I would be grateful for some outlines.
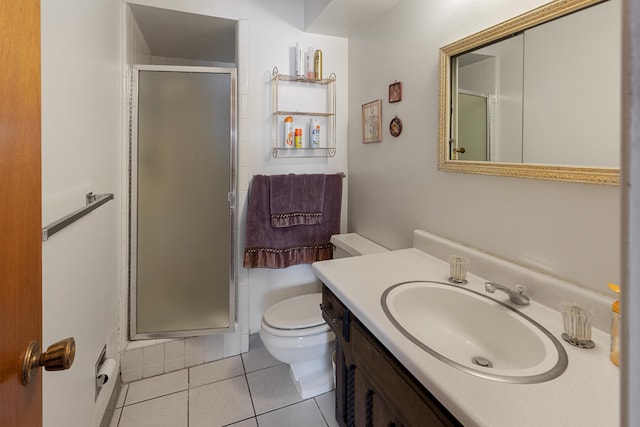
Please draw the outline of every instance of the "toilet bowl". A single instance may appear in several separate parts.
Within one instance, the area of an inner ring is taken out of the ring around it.
[[[261,322],[260,337],[267,351],[277,360],[289,364],[291,377],[300,396],[305,399],[319,395],[332,390],[334,386],[332,355],[335,349],[335,336],[322,317],[320,306],[322,299],[321,292],[293,297],[275,304],[265,311]],[[386,249],[354,233],[331,236],[331,241],[336,248],[334,258],[362,255],[386,251]]]
[[[277,360],[289,364],[291,376],[298,392],[303,399],[309,398],[330,391],[333,387],[331,356],[335,346],[335,336],[322,317],[319,306],[322,300],[321,292],[291,298],[275,304],[267,309],[264,314],[261,322],[260,337],[267,351]]]

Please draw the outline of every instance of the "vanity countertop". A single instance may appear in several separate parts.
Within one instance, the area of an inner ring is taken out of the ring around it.
[[[516,384],[493,381],[474,376],[442,362],[415,345],[393,326],[384,313],[381,304],[381,296],[388,287],[401,282],[427,280],[447,282],[449,267],[447,263],[415,248],[383,253],[314,263],[313,271],[398,360],[465,426],[509,427],[518,426],[619,426],[619,369],[609,361],[609,334],[594,328],[591,336],[597,347],[590,350],[573,347],[560,338],[563,328],[561,313],[534,301],[529,305],[518,309],[548,329],[563,345],[568,355],[569,363],[565,372],[557,378],[546,382],[534,384]],[[465,287],[484,293],[484,279],[468,273]],[[506,293],[496,293],[491,297],[510,304]]]

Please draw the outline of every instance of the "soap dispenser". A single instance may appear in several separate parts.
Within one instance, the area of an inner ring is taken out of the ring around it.
[[[612,305],[611,337],[610,360],[617,366],[619,366],[620,350],[619,338],[620,320],[620,302],[619,298],[620,288],[619,286],[612,283],[609,283],[608,285],[610,289],[614,291],[618,295],[618,299],[615,300]]]

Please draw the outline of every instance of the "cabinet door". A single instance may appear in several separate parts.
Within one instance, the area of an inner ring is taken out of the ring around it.
[[[341,339],[336,339],[336,377],[335,400],[335,412],[336,420],[340,427],[348,427],[348,404],[347,397],[349,388],[348,379],[348,366],[345,359],[344,346]]]
[[[353,319],[351,331],[351,347],[355,363],[363,375],[367,375],[374,391],[377,391],[383,401],[397,414],[397,418],[402,420],[404,425],[420,427],[441,427],[459,424],[455,418],[451,417],[431,395],[417,384],[415,380],[400,366],[386,350],[366,329],[361,323]]]
[[[354,411],[355,419],[355,426],[360,427],[399,427],[396,416],[383,398],[369,379],[367,375],[363,373],[362,369],[355,368],[355,375]]]

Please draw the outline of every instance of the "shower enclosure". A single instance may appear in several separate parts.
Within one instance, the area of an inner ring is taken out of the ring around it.
[[[134,66],[131,98],[130,235],[130,339],[194,336],[233,331],[235,316],[234,267],[236,120],[236,69],[210,67],[144,66]]]

